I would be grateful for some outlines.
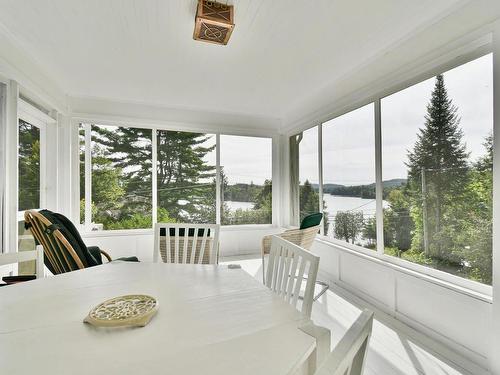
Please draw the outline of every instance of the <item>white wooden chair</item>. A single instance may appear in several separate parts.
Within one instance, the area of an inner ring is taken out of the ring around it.
[[[328,357],[320,366],[314,375],[361,375],[363,372],[364,362],[369,340],[371,335],[373,320],[373,312],[365,309],[362,313],[342,338]]]
[[[310,319],[314,294],[314,288],[317,276],[319,264],[319,257],[288,241],[278,236],[273,236],[271,246],[267,270],[265,285],[281,297],[287,302],[297,308],[300,293],[302,285],[305,284],[305,289],[300,310],[304,316]]]
[[[44,261],[43,248],[41,245],[37,245],[35,250],[30,251],[26,251],[7,253],[0,254],[0,267],[14,264],[27,261],[35,260],[36,266],[35,270],[35,274],[36,278],[42,278],[44,275]]]
[[[219,238],[220,225],[212,224],[185,224],[157,223],[155,226],[154,249],[153,258],[154,262],[159,262],[161,256],[161,260],[166,263],[199,264],[217,264],[218,260]]]

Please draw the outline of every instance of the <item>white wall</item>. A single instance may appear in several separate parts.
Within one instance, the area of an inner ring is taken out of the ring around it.
[[[436,279],[418,274],[403,268],[334,244],[325,240],[317,240],[313,247],[313,252],[320,256],[320,278],[343,288],[415,330],[410,332],[444,357],[451,360],[475,374],[484,374],[489,366],[488,361],[492,337],[491,324],[492,302],[488,297],[466,292]]]
[[[125,256],[136,256],[142,261],[152,261],[153,247],[153,230],[145,230],[143,231],[113,231],[99,232],[83,234],[83,238],[87,246],[98,246],[109,253],[113,259]],[[220,256],[234,256],[252,254],[260,255],[261,241],[265,235],[273,234],[283,231],[279,228],[270,226],[257,226],[253,228],[243,226],[239,228],[236,226],[226,227],[222,227],[220,235]]]

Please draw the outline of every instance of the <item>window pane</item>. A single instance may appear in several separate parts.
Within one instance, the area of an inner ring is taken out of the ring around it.
[[[18,158],[19,178],[18,209],[22,211],[31,209],[40,208],[40,129],[20,119],[19,122],[19,153]]]
[[[158,222],[216,223],[216,186],[215,182],[216,162],[216,140],[215,135],[209,134],[173,131],[157,130],[157,178],[158,200]]]
[[[303,132],[299,139],[299,202],[300,222],[307,215],[318,212],[319,208],[319,187],[318,164],[318,127],[314,127]]]
[[[384,188],[384,195],[388,205],[384,213],[384,223],[385,253],[491,285],[492,223],[492,138],[493,110],[492,56],[488,55],[392,95],[382,100],[382,129],[383,177],[392,183]]]
[[[92,223],[92,230],[98,230],[152,228],[152,223],[152,147],[151,138],[153,130],[113,126],[92,125]]]
[[[370,104],[331,120],[323,124],[323,185],[325,208],[327,212],[327,236],[342,240],[368,248],[375,249],[376,245],[375,215],[376,206],[375,197],[375,150],[374,139],[374,105]]]
[[[80,185],[80,224],[85,224],[85,124],[79,124],[79,163]]]
[[[18,215],[18,251],[27,251],[35,249],[35,242],[29,230],[25,230],[23,215],[22,211],[41,208],[40,190],[41,172],[40,164],[41,146],[40,129],[21,119],[20,118],[19,123],[18,168],[19,179],[18,202],[18,210],[20,211]],[[20,262],[15,273],[27,275],[35,273],[35,261]]]
[[[266,138],[221,135],[220,140],[221,165],[222,181],[221,187],[222,201],[222,225],[250,224],[272,224],[272,139]]]

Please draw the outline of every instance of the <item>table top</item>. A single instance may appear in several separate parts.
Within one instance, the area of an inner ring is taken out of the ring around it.
[[[0,288],[0,364],[2,372],[9,375],[34,373],[41,374],[202,374],[292,374],[315,349],[315,339],[299,329],[305,322],[299,312],[283,301],[241,269],[229,269],[225,266],[113,262],[109,264],[7,287]],[[147,326],[139,328],[97,328],[82,322],[92,307],[107,299],[126,294],[146,294],[156,297],[159,303],[159,311]]]

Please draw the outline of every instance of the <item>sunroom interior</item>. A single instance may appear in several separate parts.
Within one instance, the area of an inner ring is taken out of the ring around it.
[[[330,330],[332,350],[364,308],[376,313],[363,374],[500,374],[500,93],[500,2],[492,0],[274,1],[233,0],[217,2],[201,0],[94,1],[64,0],[1,0],[0,5],[0,255],[35,250],[37,242],[25,224],[25,212],[46,209],[65,215],[75,226],[86,244],[104,249],[113,258],[136,256],[142,264],[154,262],[156,223],[219,224],[217,264],[240,267],[261,283],[264,272],[262,253],[263,238],[298,228],[305,217],[318,212],[324,215],[309,252],[319,256],[318,278],[329,288],[313,302],[312,321]],[[233,29],[225,46],[192,38],[199,4],[233,6]],[[38,280],[0,289],[0,343],[6,336],[5,347],[22,346],[1,323],[9,322],[9,291],[38,285]],[[0,276],[34,274],[34,261],[0,267]],[[59,368],[41,368],[43,374],[65,373]]]

